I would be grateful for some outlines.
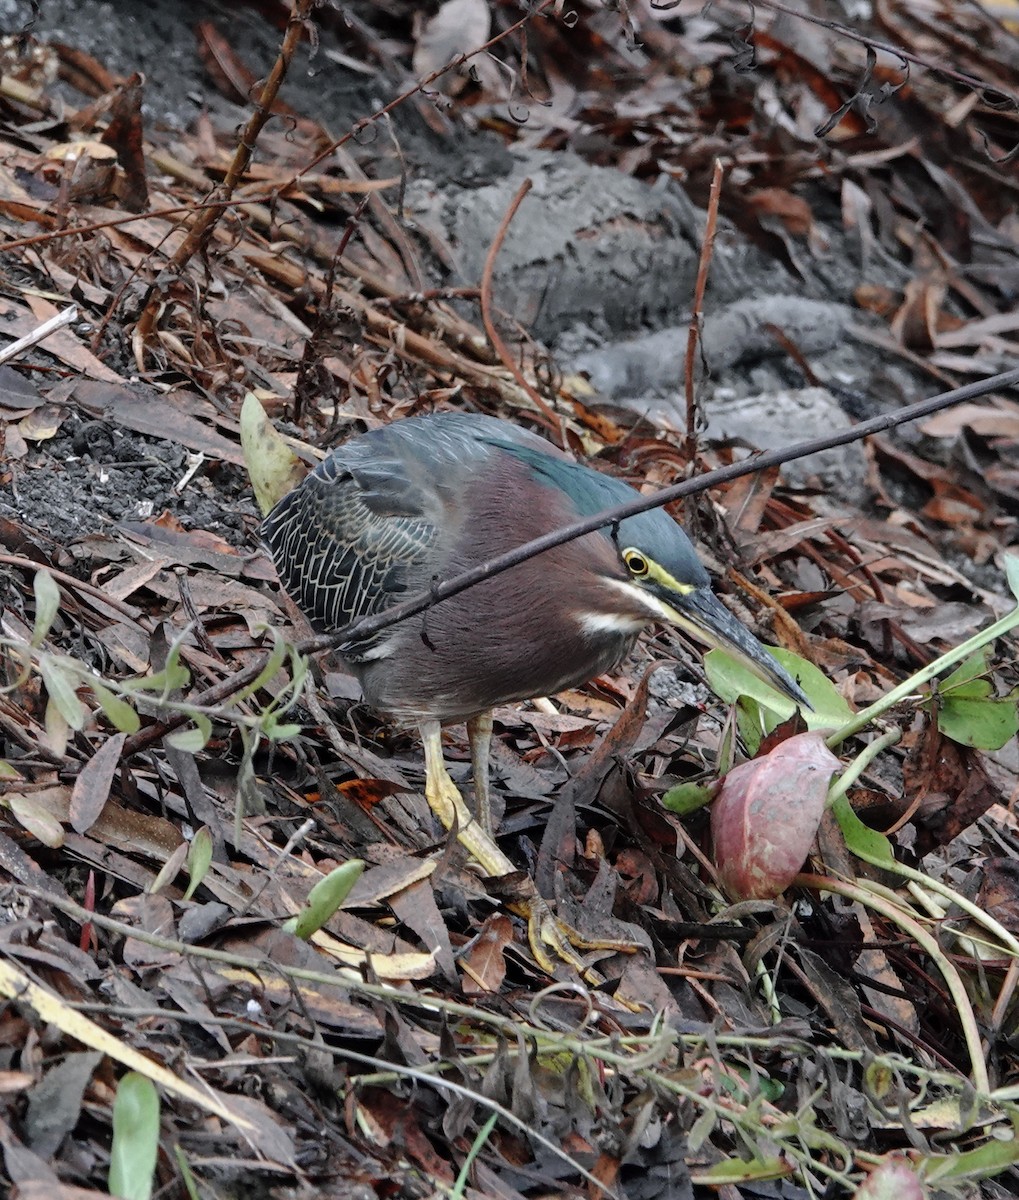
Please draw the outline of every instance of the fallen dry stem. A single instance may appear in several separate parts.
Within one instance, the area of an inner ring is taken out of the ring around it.
[[[214,194],[215,198],[230,199],[248,166],[259,135],[272,114],[275,102],[316,0],[296,0],[291,11],[278,55],[245,128],[238,140],[232,160],[226,175]],[[179,274],[191,259],[207,242],[222,213],[221,208],[205,208],[195,218],[184,240],[170,260],[169,269]],[[158,293],[154,289],[137,324],[137,337],[146,342],[154,329],[158,305]]]
[[[1009,100],[1017,113],[1019,113],[1019,98],[996,87],[990,89],[986,82],[975,76],[955,70],[943,63],[934,62],[899,45],[891,44],[872,38],[855,28],[814,15],[802,9],[789,7],[778,0],[758,0],[761,7],[819,26],[870,49],[899,59],[905,63],[916,65],[932,71],[979,94],[988,91]],[[1006,162],[1019,151],[1019,147],[1004,159],[994,160],[1000,164]]]
[[[819,892],[832,892],[876,911],[911,937],[937,966],[954,1003],[970,1059],[971,1079],[977,1093],[986,1096],[991,1091],[988,1071],[976,1018],[963,981],[953,963],[941,949],[935,937],[906,909],[878,894],[864,881],[856,884],[812,873],[801,873],[794,882],[798,886]]]
[[[486,256],[480,286],[480,304],[484,328],[501,362],[511,373],[518,384],[545,418],[550,431],[562,442],[559,422],[553,410],[526,378],[511,354],[495,325],[492,314],[492,284],[495,262],[509,228],[521,204],[533,186],[533,181],[528,177],[523,181],[505,213]]]

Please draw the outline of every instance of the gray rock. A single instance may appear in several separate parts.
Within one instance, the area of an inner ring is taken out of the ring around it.
[[[845,341],[848,325],[861,319],[859,313],[844,304],[782,294],[739,299],[713,308],[703,319],[697,367],[703,360],[714,376],[730,367],[771,357],[785,358],[788,352],[768,326],[776,326],[807,356],[827,353]],[[610,399],[646,397],[648,393],[679,395],[682,388],[688,329],[677,326],[609,346],[585,351],[572,357],[572,369],[585,373],[600,395]]]
[[[832,395],[826,389],[814,387],[796,390],[775,391],[737,399],[724,399],[717,393],[707,411],[707,426],[704,436],[707,441],[740,440],[759,450],[781,449],[811,438],[821,436],[849,426],[850,421]],[[786,463],[782,468],[784,478],[791,486],[806,486],[816,483],[844,500],[857,504],[866,496],[866,459],[862,446],[856,442]]]
[[[539,339],[549,340],[578,323],[586,323],[605,335],[676,321],[689,306],[697,270],[704,218],[674,182],[651,186],[611,168],[591,166],[574,154],[533,151],[517,152],[515,166],[507,177],[445,197],[441,220],[461,274],[472,285],[480,281],[488,251],[522,182],[529,177],[534,183],[510,226],[496,262],[494,296],[497,307],[511,314]],[[709,290],[716,304],[746,294],[749,279],[774,281],[777,268],[721,221]]]
[[[653,188],[616,170],[590,166],[573,154],[531,151],[523,154],[510,175],[485,186],[448,195],[443,221],[463,278],[472,285],[480,282],[485,260],[513,198],[526,177],[534,183],[511,224],[495,265],[494,294],[495,305],[512,315],[539,338],[548,339],[577,321],[597,321],[603,331],[633,329],[654,321],[686,302],[694,281],[698,253],[685,231],[683,216],[668,190]]]
[[[808,356],[823,353],[838,345],[845,338],[847,326],[860,319],[859,311],[841,303],[791,295],[771,294],[738,300],[705,316],[701,336],[701,345],[704,358],[712,371],[774,355],[786,357],[787,351],[772,330],[773,326],[791,340],[802,353]]]

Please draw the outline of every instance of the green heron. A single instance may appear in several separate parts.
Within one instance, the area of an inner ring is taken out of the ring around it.
[[[488,786],[488,763],[493,707],[562,691],[612,669],[628,654],[641,630],[654,622],[676,625],[705,643],[724,647],[798,703],[807,703],[797,684],[713,595],[708,576],[685,533],[662,509],[655,509],[545,552],[362,641],[340,647],[359,677],[368,705],[404,724],[419,726],[424,746],[427,803],[491,876],[516,870],[492,838]],[[317,629],[334,631],[559,527],[636,497],[629,485],[575,462],[535,434],[493,417],[452,413],[404,419],[354,438],[332,453],[270,512],[261,528],[285,588]],[[467,722],[479,819],[473,817],[445,768],[441,744],[441,725]],[[549,966],[542,941],[574,963],[535,888],[517,907],[529,917],[529,939],[539,963]]]

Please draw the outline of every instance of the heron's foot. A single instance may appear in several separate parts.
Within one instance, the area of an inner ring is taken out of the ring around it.
[[[616,939],[587,936],[554,915],[548,902],[538,892],[533,880],[518,870],[468,808],[461,794],[444,768],[430,771],[426,775],[426,800],[446,829],[456,829],[456,837],[489,877],[516,877],[510,887],[512,894],[507,905],[527,921],[528,942],[533,956],[539,967],[550,975],[555,975],[556,961],[568,963],[591,987],[603,983],[602,977],[582,960],[578,952],[595,950],[632,953],[641,948],[637,944]]]
[[[491,877],[520,876],[515,866],[499,847],[492,836],[472,813],[446,770],[442,758],[437,724],[434,737],[423,727],[426,758],[426,798],[429,806],[446,829],[455,830],[457,838],[486,874]],[[635,949],[617,944],[601,944],[588,939],[554,916],[547,902],[538,892],[532,879],[524,874],[510,902],[510,908],[527,921],[528,941],[533,955],[540,968],[554,975],[556,958],[569,964],[591,985],[602,982],[601,977],[584,963],[574,949]]]
[[[619,932],[624,936],[615,936],[583,933],[561,917],[554,916],[548,903],[538,892],[532,880],[525,876],[524,883],[511,907],[528,920],[528,940],[534,957],[544,971],[554,974],[553,956],[573,966],[589,984],[596,985],[603,982],[602,977],[578,957],[577,951],[596,951],[633,954],[639,952],[652,953],[651,948],[646,939],[626,937],[626,928],[622,922],[612,922],[620,927]]]
[[[574,968],[589,985],[596,986],[603,982],[603,978],[580,958],[576,950],[597,948],[575,930],[553,914],[547,901],[538,893],[533,881],[527,878],[530,894],[512,905],[513,909],[527,920],[528,942],[533,956],[539,967],[549,975],[555,975],[555,959],[565,962]]]

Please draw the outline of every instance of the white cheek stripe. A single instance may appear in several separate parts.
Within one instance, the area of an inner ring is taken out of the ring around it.
[[[622,580],[604,580],[632,602],[644,608],[646,617],[599,612],[578,612],[574,614],[587,634],[594,635],[605,633],[630,636],[644,628],[652,621],[680,628],[701,643],[714,647],[727,647],[727,641],[645,589]]]
[[[621,617],[617,615],[595,612],[578,612],[573,615],[579,622],[585,634],[595,636],[603,634],[630,636],[639,632],[647,626],[648,620],[630,617]]]
[[[574,614],[586,633],[593,634],[619,634],[630,636],[641,631],[650,623],[655,621],[670,624],[680,623],[683,619],[674,609],[643,588],[623,580],[606,579],[602,581],[611,586],[629,601],[630,613],[579,611]],[[644,615],[637,615],[632,611],[635,607],[644,609]]]

